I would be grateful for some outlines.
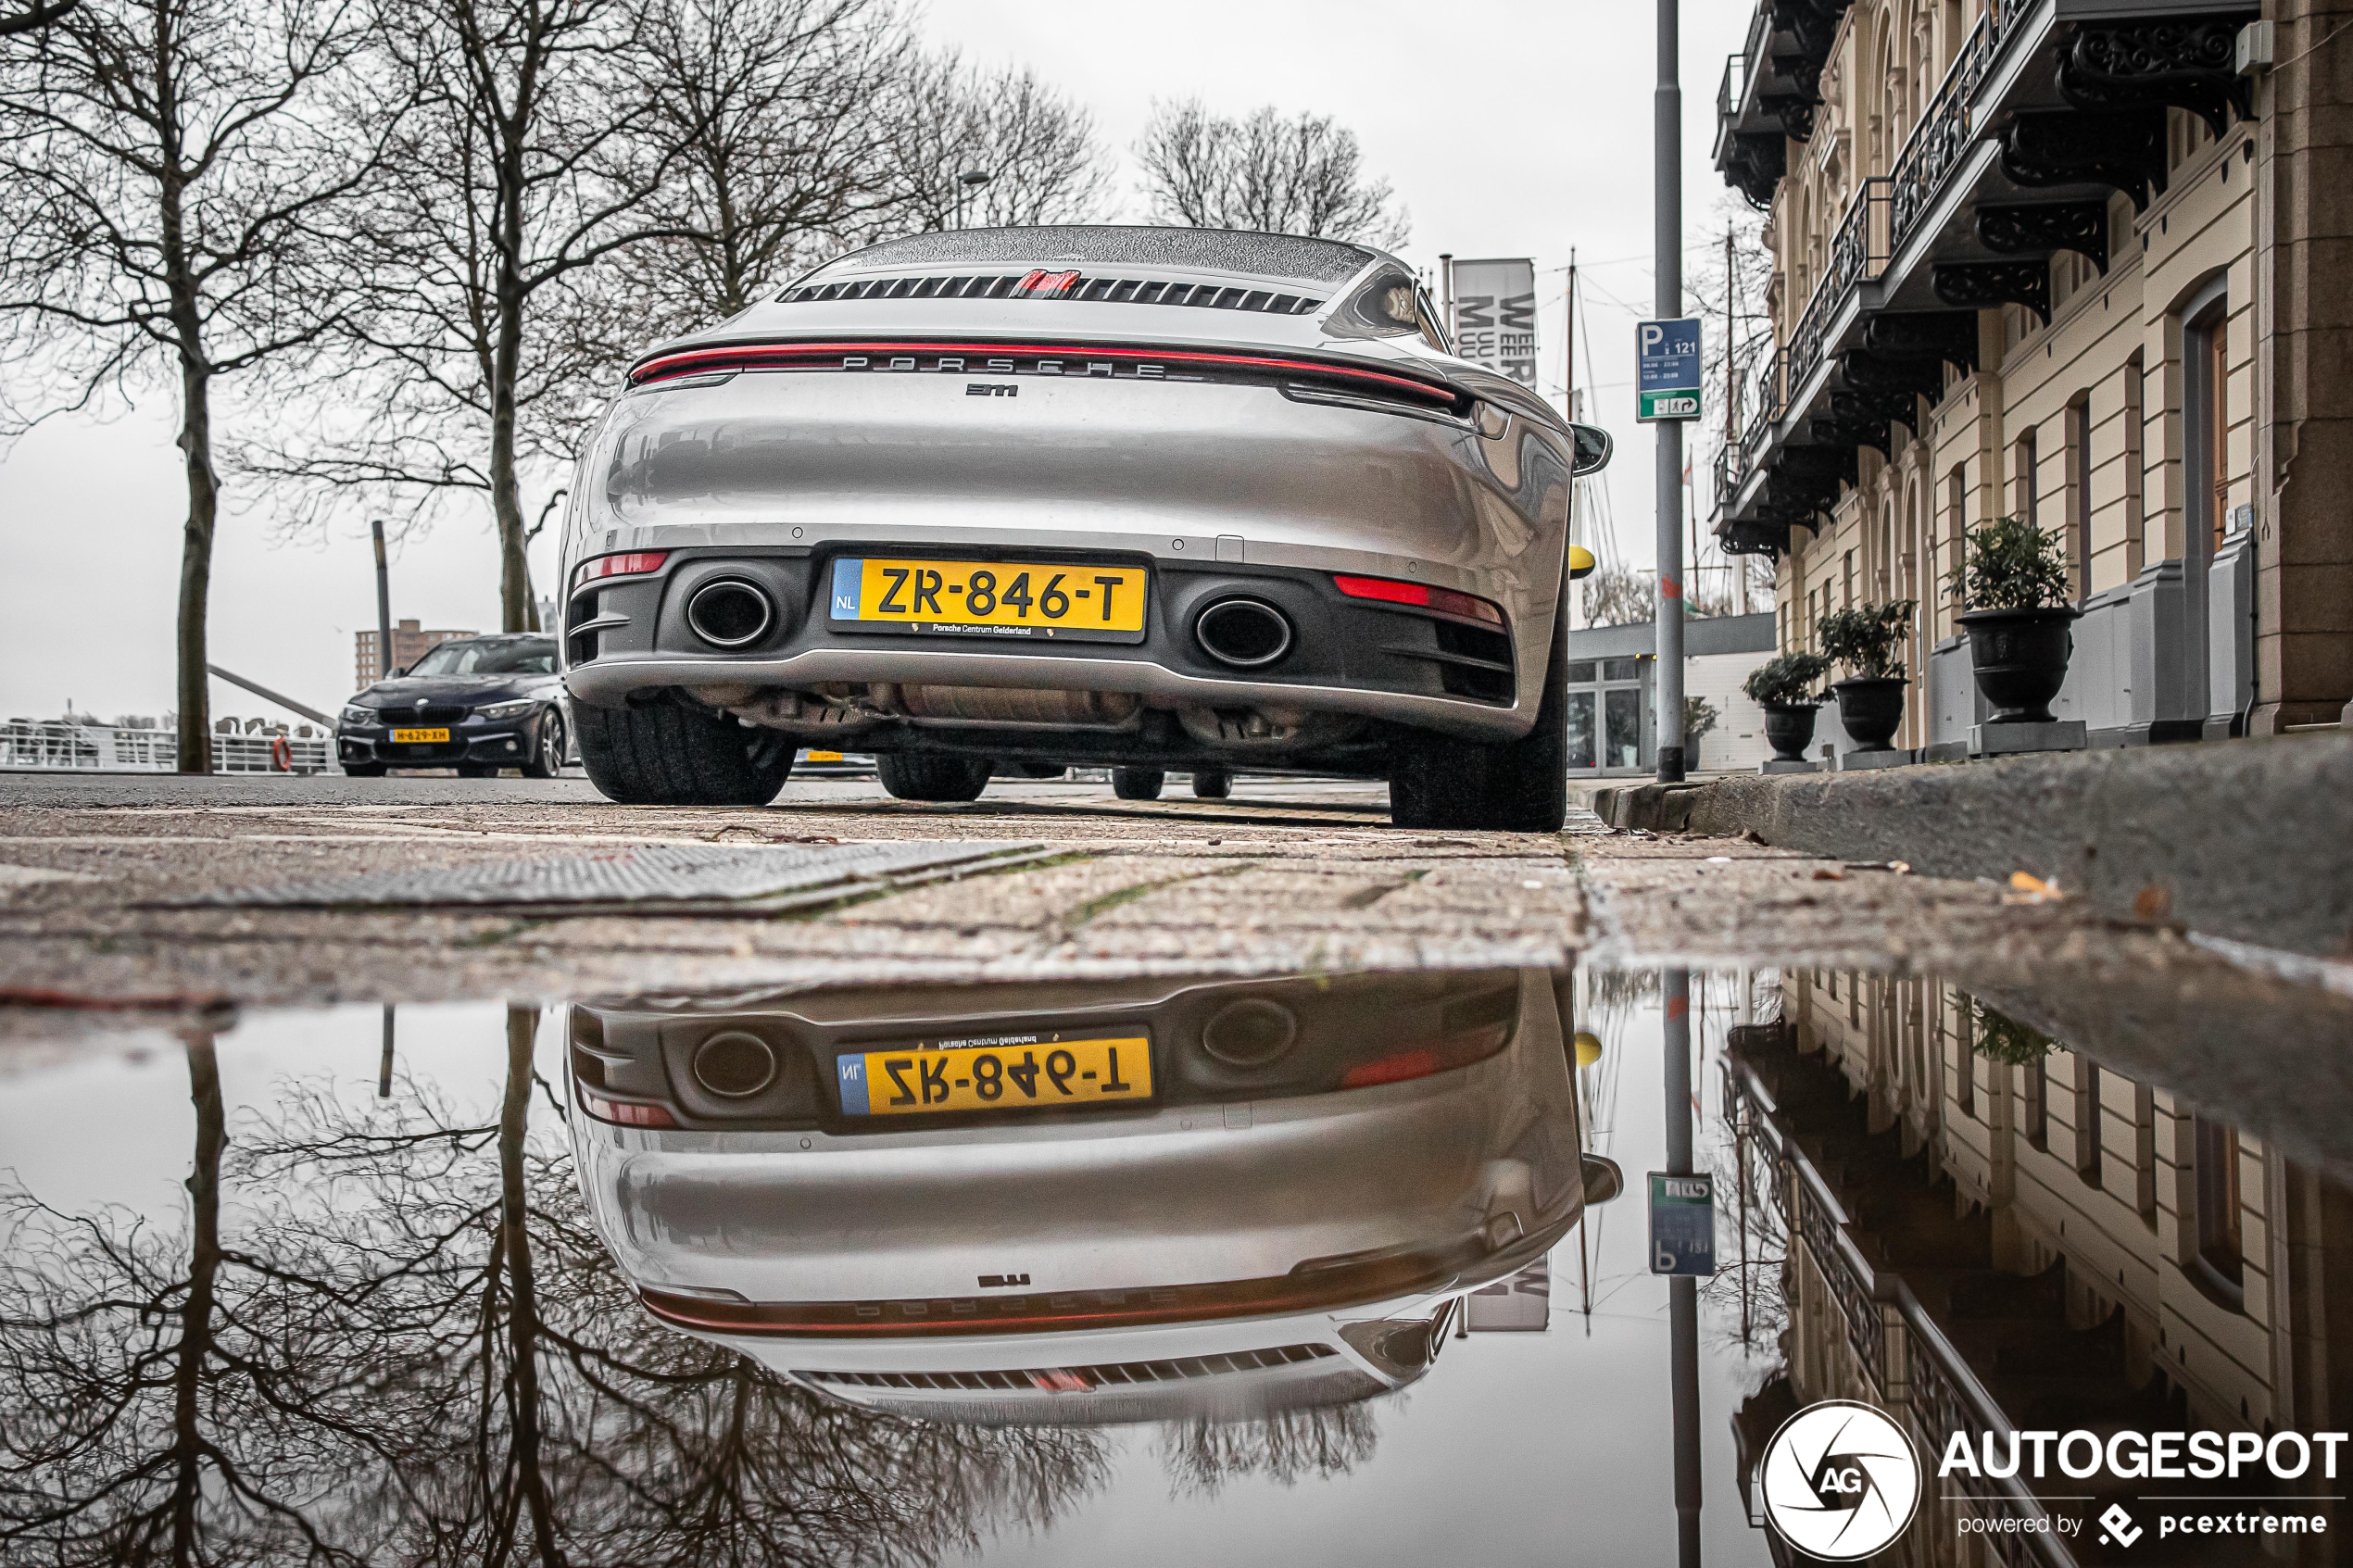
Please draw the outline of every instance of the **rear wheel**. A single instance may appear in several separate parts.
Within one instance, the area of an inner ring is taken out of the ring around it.
[[[1529,734],[1514,741],[1488,745],[1420,734],[1402,743],[1392,759],[1390,790],[1392,821],[1398,827],[1556,833],[1565,825],[1567,808],[1567,623],[1565,598],[1554,627],[1537,721]]]
[[[1111,770],[1113,787],[1116,797],[1128,800],[1153,800],[1159,798],[1165,782],[1164,770],[1140,767],[1115,767]]]
[[[607,798],[622,804],[761,806],[772,801],[790,774],[796,751],[789,738],[778,733],[750,729],[734,721],[675,705],[624,709],[578,708],[579,750],[589,779]]]
[[[886,790],[895,798],[932,802],[965,802],[978,798],[988,782],[993,769],[988,760],[953,757],[916,756],[886,753],[877,758],[877,774]]]
[[[1221,800],[1229,797],[1231,790],[1231,775],[1226,769],[1213,769],[1196,770],[1191,776],[1191,791],[1198,799]]]

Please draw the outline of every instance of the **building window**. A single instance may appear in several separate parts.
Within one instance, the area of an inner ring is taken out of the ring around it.
[[[2153,1230],[2157,1222],[2156,1156],[2156,1120],[2153,1090],[2147,1084],[2133,1084],[2133,1115],[2134,1143],[2133,1160],[2135,1209],[2145,1224]]]
[[[2046,1058],[2037,1055],[2024,1069],[2024,1116],[2026,1137],[2030,1146],[2039,1150],[2046,1150],[2048,1146],[2047,1091]]]
[[[2023,520],[2040,528],[2037,470],[2036,433],[2031,429],[2016,444],[2014,450],[2014,514]]]
[[[2124,529],[2126,549],[2124,570],[2127,580],[2137,577],[2145,565],[2145,546],[2144,394],[2145,368],[2141,353],[2136,349],[2127,361],[2124,378],[2123,447],[2125,506]]]
[[[2070,552],[2075,568],[2075,597],[2080,604],[2093,594],[2092,563],[2093,553],[2088,444],[2089,418],[2088,395],[2080,395],[2065,410],[2064,430],[2066,470],[2066,508]]]
[[[2196,1270],[2207,1284],[2225,1299],[2235,1304],[2243,1298],[2241,1155],[2237,1132],[2232,1125],[2199,1116],[2194,1123],[2196,1223]]]
[[[2079,1176],[2088,1185],[2096,1187],[2102,1185],[2102,1122],[2100,1072],[2096,1065],[2078,1058],[2076,1109],[2076,1166]]]
[[[2208,559],[2225,531],[2228,509],[2227,433],[2228,297],[2218,295],[2184,321],[2184,349],[2186,364],[2185,452],[2190,470],[2184,477],[2190,510],[2187,524]]]

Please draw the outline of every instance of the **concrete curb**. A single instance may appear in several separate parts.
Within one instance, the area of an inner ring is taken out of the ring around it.
[[[1921,874],[2003,879],[2022,869],[2119,918],[2177,922],[2200,932],[2328,958],[2353,956],[2353,734],[2322,734],[2195,745],[2020,757],[1966,766],[1922,765],[1854,773],[1744,776],[1687,785],[1645,784],[1594,792],[1593,809],[1610,826],[1730,836],[1751,832],[1768,844],[1853,860],[1904,859]]]

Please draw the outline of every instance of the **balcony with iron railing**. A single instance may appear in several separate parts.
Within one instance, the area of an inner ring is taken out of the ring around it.
[[[2215,63],[2228,56],[2239,12],[2253,13],[2254,0],[2133,0],[2120,12],[2116,0],[1989,0],[1884,172],[1863,177],[1833,229],[1822,272],[1786,334],[1777,397],[1758,413],[1720,470],[1718,522],[1777,527],[1836,498],[1824,452],[1795,459],[1810,477],[1786,484],[1764,484],[1793,446],[1871,445],[1892,451],[1888,419],[1908,420],[1904,394],[1936,398],[1944,390],[1935,361],[1975,368],[1977,309],[2020,303],[2049,320],[2048,259],[2056,249],[2080,250],[2106,271],[2109,198],[2120,191],[2140,206],[2165,184],[2163,118],[2167,106],[2189,107],[2220,130],[2231,107],[2246,114],[2246,89]],[[1744,56],[1738,92],[1757,98],[1755,57]],[[1740,113],[1730,66],[1719,105]],[[2121,132],[2137,138],[2120,158],[2112,151]],[[1742,171],[1727,167],[1727,180],[1745,190]]]

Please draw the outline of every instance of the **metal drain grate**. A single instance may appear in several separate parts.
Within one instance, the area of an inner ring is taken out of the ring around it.
[[[253,907],[323,909],[422,908],[521,908],[555,912],[762,913],[1037,859],[1040,846],[923,841],[823,847],[647,846],[567,859],[422,869],[221,892],[170,901],[170,907]]]

